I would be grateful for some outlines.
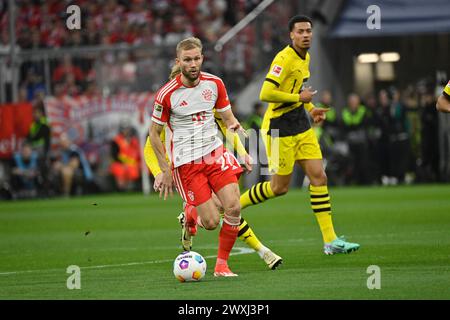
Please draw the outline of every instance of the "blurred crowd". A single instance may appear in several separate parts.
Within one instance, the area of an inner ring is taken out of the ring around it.
[[[434,86],[421,81],[400,91],[394,87],[380,90],[362,97],[355,93],[348,94],[346,104],[341,106],[335,104],[332,93],[327,90],[320,92],[315,103],[317,107],[330,108],[326,119],[323,123],[313,126],[322,149],[326,170],[330,185],[388,185],[442,182],[439,160],[439,121],[436,109],[436,92]],[[253,112],[248,118],[236,112],[247,128],[259,130],[264,114],[264,106],[260,103],[255,103]],[[300,187],[307,183],[302,172],[297,169],[294,173],[293,186]],[[268,179],[257,174],[249,177],[245,185],[252,185],[259,180]],[[258,173],[264,172],[265,165],[257,167]]]
[[[369,184],[393,185],[400,184],[440,182],[439,165],[439,124],[436,103],[435,88],[420,85],[415,86],[411,85],[401,91],[392,87],[361,97],[355,93],[349,93],[346,105],[336,109],[330,91],[322,92],[318,106],[332,108],[327,114],[327,119],[319,126],[315,127],[327,165],[327,172],[331,183],[336,185]]]
[[[229,81],[231,89],[240,88],[252,75],[256,56],[262,57],[256,49],[270,52],[281,36],[285,36],[285,30],[280,30],[281,21],[287,21],[289,17],[280,9],[281,3],[276,3],[268,9],[267,18],[262,19],[261,34],[257,35],[255,24],[250,24],[236,36],[236,40],[226,45],[220,55],[220,64],[214,63],[212,57],[217,56],[212,47],[221,36],[259,4],[261,0],[100,0],[82,0],[70,1],[48,0],[17,0],[16,50],[79,48],[89,46],[127,46],[128,49],[98,53],[61,54],[56,58],[49,59],[50,87],[46,87],[44,59],[24,61],[20,71],[20,86],[26,90],[29,102],[39,92],[56,95],[68,94],[74,96],[84,93],[97,93],[101,91],[106,94],[152,90],[156,90],[167,78],[167,74],[173,59],[173,54],[167,54],[180,40],[189,36],[199,37],[205,45],[205,70],[220,75]],[[3,1],[0,7],[0,52],[9,53],[9,38],[7,1]],[[66,20],[69,15],[65,9],[73,3],[81,8],[81,30],[69,30],[66,26]],[[8,100],[11,100],[11,90],[7,90]],[[145,45],[145,49],[128,50]],[[12,76],[7,76],[6,81],[11,80]],[[259,44],[255,46],[257,37]]]
[[[128,121],[122,120],[117,132],[113,138],[102,145],[98,145],[89,140],[76,144],[67,132],[63,132],[54,143],[51,133],[52,128],[47,119],[43,102],[37,100],[33,106],[33,120],[28,134],[20,145],[19,150],[13,154],[12,158],[3,162],[7,175],[0,180],[0,199],[18,199],[36,197],[70,196],[101,192],[117,192],[141,190],[141,150],[136,131]]]
[[[21,61],[18,100],[33,103],[33,123],[24,142],[7,164],[10,173],[6,183],[1,186],[0,198],[22,198],[40,196],[68,196],[93,192],[137,190],[141,188],[141,163],[138,136],[129,123],[122,123],[116,136],[105,145],[95,145],[92,140],[77,144],[66,134],[62,134],[57,143],[51,141],[51,128],[45,113],[44,98],[50,94],[56,97],[106,95],[125,92],[147,91],[154,92],[166,81],[174,57],[166,51],[183,38],[193,35],[201,38],[205,46],[205,70],[223,77],[231,96],[247,83],[255,71],[255,61],[267,66],[273,57],[272,52],[285,44],[286,26],[291,11],[279,9],[287,2],[277,0],[258,21],[258,30],[253,23],[240,32],[221,54],[219,64],[212,61],[212,46],[222,35],[259,4],[262,0],[80,0],[76,1],[42,0],[17,0],[16,49],[20,51],[31,49],[77,48],[102,45],[148,46],[156,50],[108,50],[100,53],[80,55],[66,52],[48,60],[49,70],[42,59]],[[439,170],[438,115],[435,109],[435,90],[428,85],[414,84],[400,90],[392,87],[362,97],[355,93],[349,93],[346,105],[335,105],[332,93],[328,91],[320,92],[315,102],[319,106],[330,108],[325,123],[314,127],[322,147],[330,185],[372,184],[389,185],[418,182],[438,182],[440,178]],[[233,111],[246,127],[259,131],[265,109],[265,104],[256,102],[250,115],[243,115],[234,100]],[[0,1],[0,53],[10,53],[7,1]],[[65,9],[71,4],[78,4],[82,10],[81,30],[68,30],[65,25],[67,14]],[[255,180],[265,180],[264,165],[258,165],[252,174],[246,177],[244,183],[252,185]],[[11,70],[6,59],[5,75],[7,102],[12,100]],[[304,182],[300,172],[293,183],[300,187]],[[246,147],[262,149],[260,140],[258,145]]]
[[[17,21],[16,25],[17,43],[21,48],[28,49],[69,47],[91,45],[123,43],[134,44],[140,44],[145,43],[155,45],[167,44],[174,45],[184,38],[195,35],[213,43],[221,35],[261,2],[260,0],[126,0],[77,0],[73,1],[49,0],[18,0]],[[77,5],[81,8],[82,24],[81,30],[75,32],[68,30],[65,24],[67,15],[66,8],[70,5]],[[0,29],[7,31],[2,33],[2,37],[8,37],[8,18],[6,2],[2,9],[0,6]]]
[[[55,97],[104,96],[133,92],[155,92],[167,79],[173,60],[173,54],[166,54],[182,39],[189,36],[199,37],[203,41],[205,58],[204,70],[224,77],[231,95],[245,84],[253,74],[256,61],[267,64],[260,53],[265,51],[269,60],[273,50],[284,44],[285,26],[289,18],[289,10],[284,10],[288,1],[277,1],[261,15],[257,33],[255,23],[249,25],[235,36],[235,40],[226,45],[218,58],[212,47],[218,39],[259,4],[261,0],[89,0],[68,1],[50,0],[16,0],[15,50],[20,53],[33,51],[33,57],[20,60],[18,102],[29,102],[33,104],[34,121],[27,138],[7,164],[9,174],[6,185],[1,186],[3,196],[17,198],[32,196],[67,196],[99,191],[132,190],[140,187],[140,163],[136,131],[128,125],[122,125],[116,137],[105,146],[86,141],[75,144],[66,133],[61,136],[58,141],[51,141],[52,128],[45,114],[44,100],[49,94]],[[4,79],[6,91],[6,103],[13,100],[12,66],[9,55],[10,50],[8,1],[0,1],[0,53],[4,54]],[[66,27],[67,7],[74,4],[81,8],[81,30],[70,30]],[[105,51],[94,50],[87,53],[76,50],[90,47],[108,47]],[[42,56],[38,53],[46,49],[53,49],[51,57]]]
[[[326,90],[320,93],[316,106],[330,109],[324,122],[313,127],[321,145],[330,185],[388,185],[441,182],[439,163],[439,122],[434,89],[410,86],[401,91],[393,87],[362,97],[355,93],[349,93],[345,106],[335,106],[331,92]],[[105,145],[99,146],[88,140],[76,145],[65,132],[60,136],[56,145],[51,148],[51,127],[48,123],[43,102],[38,100],[33,104],[33,122],[26,138],[8,164],[11,172],[8,183],[1,186],[1,198],[18,198],[80,195],[93,192],[141,190],[141,150],[136,130],[126,121],[121,121],[117,134]],[[268,179],[266,162],[262,159],[264,147],[260,140],[256,145],[245,145],[257,163],[251,175],[244,175],[242,180],[243,186]],[[259,132],[265,110],[265,104],[256,102],[250,115],[241,114],[236,101],[232,101],[233,111],[245,128]],[[305,184],[304,175],[297,171],[292,185],[299,187]]]

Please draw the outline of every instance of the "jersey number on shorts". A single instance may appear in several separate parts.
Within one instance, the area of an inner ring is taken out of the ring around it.
[[[233,171],[234,170],[238,168],[238,167],[233,164],[232,156],[227,152],[225,152],[217,161],[217,162],[220,162],[222,171],[226,171],[231,165]]]

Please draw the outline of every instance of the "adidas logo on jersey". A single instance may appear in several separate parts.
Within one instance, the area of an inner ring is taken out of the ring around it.
[[[184,100],[183,100],[180,105],[180,107],[186,106],[189,104]]]

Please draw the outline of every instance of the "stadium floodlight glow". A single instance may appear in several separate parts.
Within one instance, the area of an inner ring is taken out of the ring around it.
[[[400,60],[400,54],[397,52],[384,52],[386,53],[382,53],[380,56],[381,61],[386,62],[396,62]]]
[[[361,63],[374,63],[378,62],[379,58],[379,55],[375,53],[366,53],[358,55],[358,62]]]

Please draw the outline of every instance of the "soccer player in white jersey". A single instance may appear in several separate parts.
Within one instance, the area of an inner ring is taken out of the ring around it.
[[[164,200],[170,194],[174,183],[184,201],[198,209],[198,224],[208,230],[214,230],[219,224],[220,214],[212,198],[212,190],[223,204],[224,216],[219,236],[219,245],[214,276],[237,276],[228,268],[228,258],[237,237],[240,221],[240,194],[238,184],[238,179],[243,170],[234,156],[226,150],[218,134],[218,129],[214,119],[213,109],[220,113],[221,117],[228,129],[234,131],[243,129],[232,113],[226,89],[221,79],[215,76],[201,71],[203,59],[201,40],[191,37],[179,42],[176,49],[176,64],[180,66],[181,74],[164,85],[156,94],[149,136],[163,174],[163,178],[160,187],[160,196],[164,195]],[[168,166],[165,152],[160,136],[165,124],[171,129],[170,146],[167,151],[172,168]]]

